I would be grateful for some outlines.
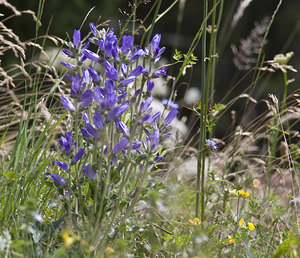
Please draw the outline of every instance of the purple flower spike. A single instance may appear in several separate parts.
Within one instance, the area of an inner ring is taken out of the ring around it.
[[[86,165],[88,166],[84,166],[82,174],[84,175],[84,174],[88,176],[90,179],[94,179],[96,176],[95,172],[94,171],[92,166],[90,165]]]
[[[125,35],[122,38],[122,45],[121,49],[122,53],[126,53],[131,50],[132,46],[133,46],[134,38],[133,36],[127,35],[129,36]]]
[[[116,154],[118,153],[126,147],[129,142],[126,138],[122,138],[114,147],[112,151],[114,153],[112,154]]]
[[[94,123],[97,128],[98,129],[102,128],[104,125],[104,121],[102,115],[96,111],[95,112],[93,119]]]
[[[77,163],[81,158],[84,154],[85,153],[85,149],[83,148],[81,148],[76,154],[73,158],[71,162],[71,165],[73,165]]]
[[[129,130],[126,125],[125,123],[118,119],[116,119],[115,122],[117,128],[120,129],[124,136],[130,136],[130,134]]]
[[[83,55],[87,58],[93,60],[91,61],[99,62],[100,60],[100,56],[90,50],[86,49],[83,50]]]
[[[151,82],[149,78],[147,81],[147,92],[150,93],[152,92],[155,85],[154,86],[154,82]]]
[[[75,112],[73,111],[75,111],[75,107],[69,99],[68,97],[61,97],[62,103],[65,108],[69,111]]]
[[[67,183],[64,179],[57,175],[53,173],[52,173],[49,178],[51,178],[53,180],[57,183],[63,186],[65,186]]]
[[[179,112],[176,108],[173,108],[168,114],[164,120],[164,121],[166,124],[170,124]]]
[[[74,47],[78,48],[81,44],[81,37],[80,30],[76,30],[75,28],[73,35],[73,41]]]
[[[68,171],[70,170],[70,167],[66,162],[62,161],[56,161],[53,163],[61,167],[63,170]]]
[[[113,80],[117,80],[118,78],[118,72],[108,61],[104,61],[104,63],[103,64],[106,70],[106,76]]]
[[[153,135],[151,136],[150,145],[151,150],[153,151],[156,147],[158,143],[159,139],[159,129],[155,129]]]

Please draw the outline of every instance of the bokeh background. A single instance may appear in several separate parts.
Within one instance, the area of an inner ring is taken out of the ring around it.
[[[241,1],[235,0],[231,1],[224,1],[224,11],[218,36],[217,51],[219,56],[217,63],[215,91],[215,102],[224,102],[244,91],[250,85],[252,78],[251,74],[241,81],[227,99],[223,98],[227,92],[247,72],[238,70],[233,63],[233,53],[231,48],[232,44],[239,46],[240,40],[248,36],[255,23],[260,21],[267,17],[271,17],[279,2],[274,0],[253,0],[245,10],[234,29],[230,29],[233,15],[236,11]],[[72,35],[74,29],[79,28],[84,18],[92,7],[95,7],[88,17],[82,28],[82,34],[85,35],[89,30],[88,22],[100,23],[109,20],[117,33],[121,25],[124,24],[132,8],[127,0],[100,0],[96,1],[88,0],[45,0],[42,21],[42,25],[39,30],[39,35],[46,33],[68,39],[68,35]],[[180,0],[171,11],[156,24],[153,33],[160,33],[162,37],[161,45],[165,45],[167,49],[164,55],[167,61],[171,63],[173,53],[175,48],[186,53],[202,21],[202,1],[196,0]],[[268,36],[268,41],[264,48],[265,60],[271,60],[276,54],[294,51],[294,55],[289,64],[299,71],[300,67],[300,0],[289,0],[282,3]],[[274,94],[280,98],[283,93],[283,77],[280,71],[266,75],[263,80],[259,81],[253,92],[253,98],[267,98],[268,93]],[[31,17],[22,16],[20,19],[16,18],[7,22],[8,27],[12,27],[22,40],[35,38],[35,28]],[[194,66],[192,74],[188,73],[178,84],[178,96],[176,100],[180,105],[184,105],[183,94],[187,88],[179,86],[188,81],[190,87],[200,88],[200,80],[201,68],[199,63]],[[12,3],[20,10],[30,9],[37,13],[39,1],[23,0]],[[143,3],[137,11],[137,19],[143,19],[155,1],[148,0]],[[300,74],[289,72],[287,77],[297,79],[289,87],[289,93],[293,92],[299,88]],[[172,4],[172,0],[162,0],[161,12]],[[175,77],[179,67],[174,67],[168,72]],[[225,128],[231,118],[224,116],[222,124]],[[216,130],[216,136],[222,137],[222,126]],[[200,59],[201,45],[196,49],[195,55]],[[4,65],[10,62],[9,55],[2,60]],[[252,116],[260,113],[260,108],[258,104]],[[0,11],[6,15],[10,14],[8,8]],[[240,109],[238,101],[233,109]]]

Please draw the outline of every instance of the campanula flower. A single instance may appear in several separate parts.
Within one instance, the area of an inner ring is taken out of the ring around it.
[[[96,176],[95,172],[94,171],[92,166],[90,165],[86,165],[88,166],[84,166],[82,174],[85,175],[87,175],[90,179],[94,179]]]
[[[163,67],[160,69],[156,71],[152,74],[152,77],[156,78],[161,76],[162,75],[167,75],[166,71],[167,69],[167,67],[163,66],[165,67]]]
[[[119,119],[117,118],[115,121],[116,127],[121,131],[123,135],[127,137],[131,135],[130,134],[129,130],[124,122],[123,122]]]
[[[90,65],[88,69],[90,75],[95,83],[99,83],[100,81],[100,77],[95,69]]]
[[[93,116],[94,125],[95,125],[97,129],[101,129],[104,125],[104,121],[102,115],[96,111],[95,110],[94,118]]]
[[[57,183],[63,186],[65,186],[67,183],[63,178],[53,173],[52,173],[49,178],[50,178],[56,182]]]
[[[66,62],[60,62],[62,65],[71,70],[75,70],[76,68],[76,66],[70,63]]]
[[[106,61],[105,60],[103,64],[106,70],[106,76],[113,80],[117,80],[118,78],[118,71],[109,63],[111,62]]]
[[[153,91],[154,86],[154,82],[150,82],[152,81],[149,79],[147,81],[147,92],[150,93]]]
[[[151,137],[150,143],[150,147],[152,151],[155,149],[158,143],[159,139],[159,129],[155,129]]]
[[[80,95],[80,101],[81,99],[80,105],[82,108],[86,108],[90,103],[93,99],[93,91],[89,89],[88,88],[85,92]]]
[[[59,142],[61,147],[62,148],[63,148],[66,153],[70,153],[73,143],[72,138],[72,131],[68,132],[65,132],[65,137],[63,136],[62,135]]]
[[[65,108],[69,111],[70,111],[74,112],[75,111],[75,107],[71,101],[70,101],[68,97],[61,97],[62,103]]]
[[[122,45],[121,50],[123,54],[124,54],[128,53],[131,49],[133,45],[134,41],[134,37],[129,35],[127,35],[129,36],[126,35],[122,36]]]
[[[70,170],[70,167],[66,162],[62,161],[56,161],[53,163],[61,167],[63,170],[68,171]]]
[[[168,114],[164,120],[164,121],[166,124],[170,124],[179,112],[176,108],[172,108],[170,112]]]
[[[84,154],[85,153],[85,149],[83,148],[81,148],[76,154],[73,158],[71,162],[71,165],[73,165],[77,163],[81,158]]]
[[[129,142],[130,141],[125,138],[122,138],[114,147],[112,151],[113,154],[116,154],[123,150],[128,144]]]
[[[73,33],[73,43],[74,47],[79,48],[81,44],[81,35],[80,30],[76,30],[76,28]]]
[[[166,99],[164,99],[160,102],[164,105],[172,108],[178,109],[179,108],[178,104],[174,103],[172,100]]]
[[[98,62],[100,61],[100,57],[99,55],[95,53],[90,50],[86,49],[83,50],[83,55],[87,58],[93,61]]]
[[[91,31],[95,37],[98,35],[98,31],[97,28],[96,28],[94,23],[89,23],[89,28],[90,26]]]
[[[213,151],[215,151],[219,148],[218,147],[214,140],[212,139],[213,140],[207,139],[206,138],[206,143],[209,148]]]

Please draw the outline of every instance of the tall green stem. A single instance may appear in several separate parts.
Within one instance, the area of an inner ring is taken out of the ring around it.
[[[208,111],[208,101],[209,97],[212,68],[213,61],[212,60],[213,56],[215,28],[216,13],[216,9],[215,7],[212,16],[211,33],[209,54],[208,58],[207,71],[206,75],[206,66],[205,62],[206,58],[205,56],[206,52],[206,32],[203,32],[203,36],[202,41],[203,42],[202,49],[202,85],[201,89],[202,95],[201,107],[200,124],[200,137],[199,152],[197,168],[197,180],[196,203],[196,209],[195,214],[197,218],[199,215],[199,200],[201,203],[201,220],[204,221],[205,213],[205,158],[207,151],[205,144],[206,140]],[[204,3],[204,19],[207,14],[207,0]],[[213,1],[213,7],[217,6],[216,5],[216,0]]]

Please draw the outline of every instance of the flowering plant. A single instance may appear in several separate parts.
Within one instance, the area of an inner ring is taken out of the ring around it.
[[[166,74],[166,67],[155,68],[166,47],[159,47],[161,36],[156,34],[148,47],[134,46],[134,37],[129,35],[122,35],[120,47],[113,29],[104,29],[98,30],[94,24],[89,23],[92,35],[87,42],[81,40],[81,34],[79,30],[74,30],[73,41],[69,43],[69,48],[62,51],[73,61],[60,63],[69,70],[65,77],[71,80],[70,97],[62,96],[61,101],[72,117],[71,130],[66,132],[59,142],[62,149],[63,157],[54,162],[60,170],[60,175],[53,173],[50,177],[55,183],[56,187],[62,191],[67,207],[68,227],[72,227],[74,216],[78,226],[86,226],[94,229],[90,240],[94,246],[106,240],[108,232],[115,232],[130,216],[143,190],[153,168],[163,160],[163,139],[170,136],[171,123],[178,113],[177,107],[171,106],[166,106],[166,110],[153,114],[151,104],[153,99],[151,95],[154,85],[153,79]],[[89,62],[88,66],[84,65]]]

